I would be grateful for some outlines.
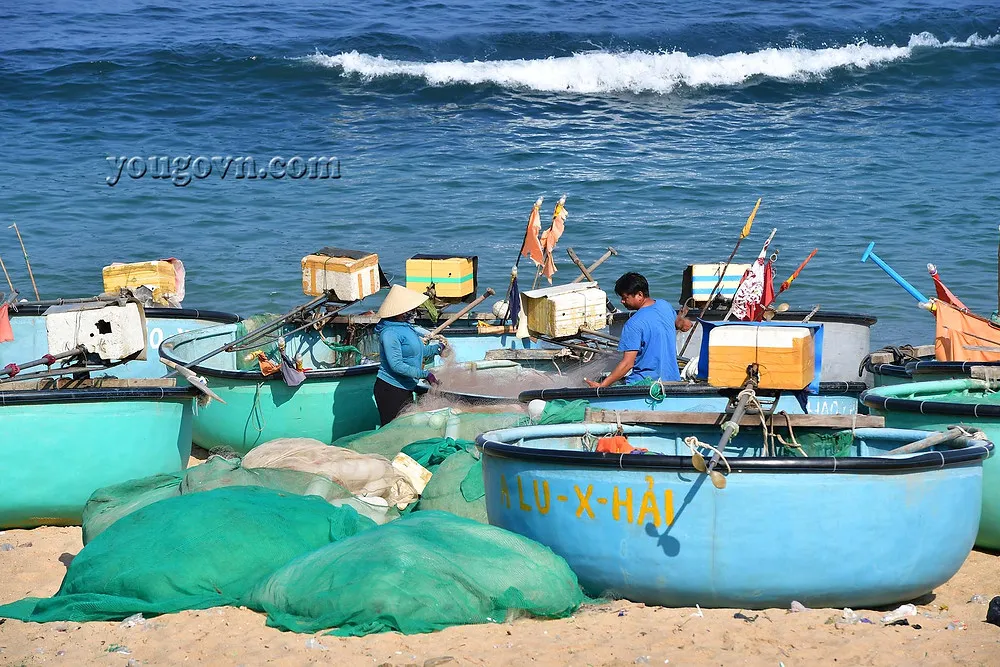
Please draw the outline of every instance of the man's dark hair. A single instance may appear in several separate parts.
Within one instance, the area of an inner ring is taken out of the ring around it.
[[[627,295],[638,294],[649,297],[649,287],[646,278],[638,273],[630,272],[621,276],[616,282],[614,287],[616,294],[620,297]]]

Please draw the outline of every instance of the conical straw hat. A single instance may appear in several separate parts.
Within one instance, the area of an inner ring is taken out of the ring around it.
[[[412,310],[424,303],[428,298],[426,295],[406,288],[398,284],[392,286],[388,294],[378,310],[377,315],[380,319],[394,317]]]

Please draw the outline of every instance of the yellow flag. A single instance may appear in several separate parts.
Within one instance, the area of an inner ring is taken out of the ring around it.
[[[761,203],[762,199],[760,197],[757,201],[755,206],[741,232],[740,237],[741,240],[746,238],[750,233],[753,221]]]

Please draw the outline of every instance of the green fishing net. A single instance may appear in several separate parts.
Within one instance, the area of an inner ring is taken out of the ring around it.
[[[796,433],[795,440],[801,447],[802,451],[797,448],[784,446],[784,454],[790,456],[802,456],[803,450],[808,457],[851,457],[854,444],[854,434],[850,429],[831,433],[814,432]],[[791,444],[790,436],[783,436],[787,442]]]
[[[257,339],[257,344],[251,349],[243,349],[235,351],[235,366],[237,370],[259,370],[259,362],[254,358],[247,359],[251,352],[258,349],[262,350],[270,359],[277,355],[277,343],[266,336]],[[278,319],[281,315],[268,313],[261,313],[250,316],[236,323],[234,340],[238,340],[258,329]]]
[[[471,446],[469,451],[461,451],[451,454],[438,466],[421,494],[414,511],[418,512],[437,510],[444,511],[485,524],[488,522],[481,460],[474,455]]]
[[[380,523],[384,520],[372,513],[347,490],[325,477],[307,472],[274,468],[243,468],[239,459],[230,459],[214,456],[204,463],[180,472],[143,478],[99,489],[89,499],[83,511],[83,543],[86,545],[120,519],[142,508],[164,499],[226,487],[247,486],[265,487],[288,494],[318,496],[330,503],[340,505],[347,504]],[[398,512],[392,507],[388,514],[398,517]]]
[[[51,599],[28,598],[0,607],[0,616],[32,622],[118,620],[139,612],[147,615],[238,604],[254,586],[297,557],[376,526],[350,507],[336,507],[317,497],[294,495],[256,486],[239,486],[169,498],[142,508],[119,520],[91,541],[71,562],[58,592]]]
[[[407,634],[430,632],[454,625],[503,622],[514,613],[554,619],[570,615],[585,601],[577,580],[564,559],[538,543],[496,527],[484,525],[442,512],[420,512],[320,549],[292,561],[254,589],[246,606],[267,612],[269,626],[303,633],[335,628],[333,635],[356,636],[395,630]]]

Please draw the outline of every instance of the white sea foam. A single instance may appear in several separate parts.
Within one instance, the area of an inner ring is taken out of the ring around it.
[[[582,93],[598,93],[618,91],[667,93],[682,85],[690,87],[721,87],[738,85],[756,77],[795,82],[820,79],[833,70],[850,68],[863,70],[894,61],[905,60],[917,49],[986,47],[1000,44],[1000,34],[984,38],[975,33],[964,41],[949,40],[943,43],[929,32],[910,36],[907,46],[880,46],[863,43],[820,49],[788,48],[770,48],[751,53],[738,52],[721,55],[692,55],[682,52],[591,52],[562,57],[526,60],[419,62],[395,60],[353,51],[330,56],[318,52],[304,59],[320,66],[340,69],[346,75],[355,75],[367,80],[383,77],[409,76],[422,79],[435,86],[490,83],[508,87],[550,92],[567,91]]]

